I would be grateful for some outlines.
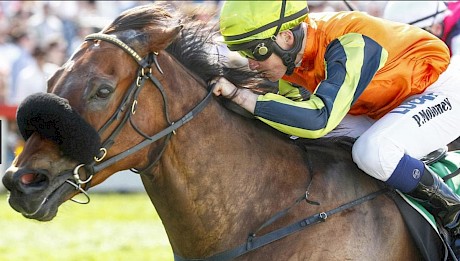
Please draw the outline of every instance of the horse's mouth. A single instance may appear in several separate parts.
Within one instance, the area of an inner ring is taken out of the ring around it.
[[[45,190],[40,193],[34,193],[29,195],[25,195],[17,191],[10,191],[9,202],[11,207],[20,213],[26,218],[33,219],[40,221],[50,221],[56,216],[59,206],[75,194],[75,187],[74,187],[66,182],[67,179],[60,179],[55,181],[54,185],[51,185]]]

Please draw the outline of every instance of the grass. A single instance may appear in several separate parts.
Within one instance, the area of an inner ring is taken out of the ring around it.
[[[22,260],[33,261],[37,260],[56,261],[112,261],[139,260],[172,261],[173,255],[164,228],[147,195],[143,193],[130,193],[128,194],[91,194],[91,203],[87,205],[79,205],[69,201],[63,204],[60,208],[56,218],[49,222],[40,222],[27,219],[15,211],[7,204],[7,194],[0,194],[0,261],[15,261]]]

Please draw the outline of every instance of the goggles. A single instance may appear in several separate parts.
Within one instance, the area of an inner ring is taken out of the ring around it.
[[[238,45],[230,45],[228,46],[231,51],[236,51],[243,57],[258,61],[264,61],[268,59],[271,55],[273,52],[273,40],[269,38],[270,39],[267,39],[252,41],[251,42]]]

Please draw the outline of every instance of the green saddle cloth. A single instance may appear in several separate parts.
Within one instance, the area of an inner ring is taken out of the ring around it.
[[[447,154],[437,161],[430,164],[429,167],[437,174],[442,178],[452,173],[460,168],[460,150],[456,151],[452,151],[445,153]],[[433,215],[428,212],[422,205],[412,198],[398,191],[398,192],[406,202],[407,202],[423,216],[439,234]],[[460,174],[450,179],[445,182],[456,194],[460,195]]]

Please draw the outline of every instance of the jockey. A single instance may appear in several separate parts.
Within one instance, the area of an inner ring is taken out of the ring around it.
[[[419,159],[433,151],[453,141],[459,136],[460,108],[460,92],[455,81],[460,82],[460,63],[450,64],[449,48],[439,38],[417,27],[373,17],[361,12],[337,12],[309,14],[306,1],[284,1],[227,1],[223,4],[220,15],[220,31],[229,49],[237,52],[248,59],[249,69],[258,71],[263,76],[273,82],[279,81],[279,93],[256,94],[247,89],[239,89],[224,78],[218,78],[213,93],[228,98],[253,114],[257,118],[276,129],[289,135],[313,139],[330,135],[339,130],[336,135],[367,125],[353,146],[352,157],[357,166],[369,175],[418,200],[446,227],[453,237],[459,237],[460,198],[435,174]],[[306,88],[312,95],[307,98],[302,96]],[[357,117],[362,120],[349,120]]]

